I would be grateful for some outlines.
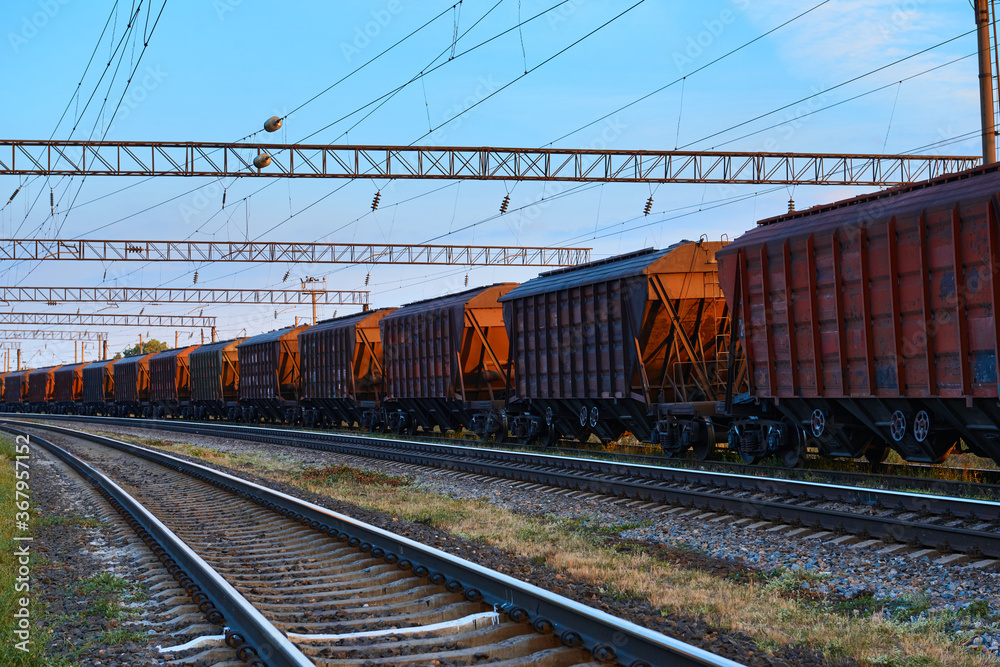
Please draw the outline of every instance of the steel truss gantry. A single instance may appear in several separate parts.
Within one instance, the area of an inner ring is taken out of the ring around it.
[[[270,242],[165,241],[108,240],[0,239],[0,260],[157,261],[344,264],[388,264],[545,267],[576,266],[590,261],[590,249],[570,248],[371,244]]]
[[[44,340],[63,341],[67,340],[80,341],[99,341],[107,340],[108,336],[107,332],[74,331],[58,330],[14,330],[0,329],[0,340],[6,341],[27,340]]]
[[[320,305],[355,305],[368,307],[370,293],[366,291],[311,291],[307,293],[299,290],[167,288],[103,287],[0,287],[0,302],[43,302],[53,305],[70,302],[99,302],[112,304],[125,302],[156,303],[227,304],[313,305],[314,301]]]
[[[691,151],[642,151],[551,148],[547,149],[478,147],[366,146],[192,142],[151,142],[0,140],[0,175],[80,175],[320,178],[437,179],[626,183],[696,183],[891,186],[910,183],[972,168],[982,163],[979,156],[951,156]]]
[[[216,325],[216,317],[160,315],[114,314],[32,313],[16,313],[0,312],[0,325],[51,326],[119,326],[152,328],[159,327],[175,329],[190,328],[196,329],[201,328],[213,329]]]

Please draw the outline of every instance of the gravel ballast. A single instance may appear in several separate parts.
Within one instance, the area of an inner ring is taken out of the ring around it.
[[[830,544],[836,534],[820,539],[805,539],[809,532],[788,536],[790,530],[768,531],[769,526],[750,528],[751,521],[735,526],[733,519],[717,522],[683,512],[666,513],[660,508],[643,509],[604,497],[567,497],[545,488],[529,490],[506,480],[486,482],[452,473],[312,450],[202,436],[197,436],[197,444],[230,453],[291,456],[308,466],[319,467],[342,464],[385,473],[410,476],[422,489],[456,498],[485,501],[517,513],[541,517],[555,517],[599,530],[609,542],[652,550],[661,559],[723,577],[781,574],[789,594],[814,600],[849,601],[864,598],[891,603],[901,600],[913,603],[915,621],[939,614],[955,614],[955,627],[967,630],[969,646],[1000,657],[1000,628],[994,623],[966,619],[969,608],[985,609],[984,617],[1000,617],[1000,572],[934,562],[938,554],[914,558],[906,555],[876,553],[878,548],[856,548],[851,543]],[[468,544],[431,527],[388,519],[382,515],[267,480],[256,480],[298,496],[484,564],[635,621],[742,662],[755,662],[759,652],[751,638],[721,635],[696,619],[661,618],[658,611],[641,602],[614,600],[588,585],[570,582],[553,587],[552,571],[506,554],[492,554],[481,544]],[[101,431],[182,443],[191,442],[190,437],[149,430],[102,426]],[[818,653],[785,648],[770,657],[802,663],[823,662]],[[613,526],[624,528],[617,535]]]

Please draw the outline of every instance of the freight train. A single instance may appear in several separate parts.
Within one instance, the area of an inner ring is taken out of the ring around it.
[[[505,283],[240,339],[94,363],[12,372],[2,376],[5,410],[340,426],[404,433],[469,429],[485,440],[553,444],[561,439],[613,441],[628,433],[672,456],[690,450],[704,459],[721,445],[753,463],[773,456],[796,466],[811,447],[823,455],[883,460],[891,449],[909,461],[940,462],[959,447],[1000,463],[1000,406],[996,384],[1000,371],[1000,171],[986,167],[764,220],[733,242],[683,241],[660,251],[649,249],[543,274],[522,284]]]

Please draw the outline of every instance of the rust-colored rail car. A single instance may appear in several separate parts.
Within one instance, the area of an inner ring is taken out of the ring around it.
[[[149,361],[150,388],[149,393],[150,401],[155,417],[181,416],[187,418],[194,416],[191,406],[191,379],[189,365],[189,355],[198,348],[198,345],[162,351],[154,355]]]
[[[109,414],[115,399],[114,390],[114,372],[115,360],[94,361],[83,369],[83,380],[82,399],[85,412],[91,415],[99,414],[104,415]]]
[[[615,440],[629,431],[641,440],[659,443],[668,454],[692,447],[704,458],[729,429],[724,414],[729,361],[730,316],[719,286],[715,255],[723,243],[685,241],[663,250],[648,249],[573,268],[547,272],[502,296],[513,364],[511,433],[520,438],[550,442],[562,435],[585,439],[594,433],[603,441]]]
[[[304,422],[308,425],[321,423],[363,425],[365,411],[374,409],[382,397],[384,376],[380,321],[395,309],[381,309],[320,322],[301,333],[298,338],[301,364],[301,380],[299,400],[302,405]]]
[[[44,412],[49,410],[49,403],[53,401],[55,384],[54,373],[62,366],[54,366],[32,370],[28,376],[29,392],[28,400],[33,412]]]
[[[114,387],[115,401],[114,408],[115,416],[127,417],[132,415],[141,416],[148,416],[149,400],[149,360],[157,353],[150,353],[143,355],[136,355],[120,359],[114,362]]]
[[[239,361],[236,347],[243,339],[235,339],[202,345],[188,356],[191,380],[191,397],[195,418],[236,419],[239,394]]]
[[[883,459],[889,445],[910,461],[938,462],[947,457],[960,438],[974,453],[1000,460],[1000,408],[996,399],[1000,356],[1000,200],[1000,173],[992,166],[766,220],[718,253],[724,290],[743,323],[741,331],[751,371],[753,395],[774,419],[748,426],[735,438],[746,457],[761,455],[780,444],[795,424],[827,454]]]
[[[412,431],[418,426],[430,431],[437,424],[442,430],[470,427],[482,435],[504,435],[507,430],[503,408],[507,388],[508,340],[498,299],[515,287],[517,283],[502,283],[407,305],[384,317],[380,322],[386,378],[386,400],[381,415],[383,424],[393,431]]]
[[[302,325],[270,332],[249,338],[237,345],[240,373],[239,396],[244,420],[254,422],[261,420],[294,422],[298,413],[297,396],[300,381],[298,335],[309,326]]]
[[[8,373],[4,379],[4,403],[7,411],[12,412],[20,412],[25,410],[28,397],[28,378],[31,370],[19,370]]]
[[[82,406],[83,372],[88,363],[79,363],[77,364],[65,365],[57,369],[54,373],[54,389],[53,394],[54,410],[61,414],[75,414],[80,413]]]

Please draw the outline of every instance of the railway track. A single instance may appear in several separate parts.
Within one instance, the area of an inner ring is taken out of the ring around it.
[[[452,470],[631,499],[638,503],[666,504],[731,518],[812,531],[822,537],[852,536],[891,552],[908,547],[916,553],[966,555],[975,559],[1000,559],[1000,501],[947,496],[948,485],[939,481],[938,493],[886,490],[803,480],[783,479],[518,452],[462,446],[239,425],[194,423],[168,420],[136,420],[48,416],[56,420],[74,420],[251,441],[293,447],[305,447],[363,457]]]
[[[604,460],[613,462],[736,474],[761,477],[774,477],[793,480],[814,481],[820,475],[829,483],[853,486],[869,486],[888,489],[898,489],[952,496],[968,496],[1000,500],[1000,470],[982,469],[960,469],[966,479],[954,479],[910,476],[907,472],[947,472],[955,469],[938,466],[915,464],[859,464],[859,470],[834,470],[823,468],[793,468],[755,464],[602,451],[597,449],[562,447],[539,448],[517,447],[518,451],[550,456],[564,456],[578,458],[599,457]],[[176,420],[162,420],[0,412],[0,418],[57,420],[84,422],[88,421],[125,426],[164,422],[168,424],[200,424],[214,426],[231,425],[218,422],[180,422]],[[365,438],[374,441],[397,442],[398,438],[349,430],[307,429],[272,424],[263,428],[298,435],[315,434],[321,437]],[[478,439],[460,440],[420,434],[406,437],[405,442],[447,446],[490,447]],[[496,445],[497,449],[508,445]]]
[[[90,481],[122,514],[212,623],[227,625],[226,642],[250,666],[412,664],[591,665],[607,664],[735,667],[736,663],[445,553],[259,485],[163,453],[116,440],[55,427],[4,424],[5,432],[26,434]],[[51,431],[49,437],[39,437],[39,430]]]

